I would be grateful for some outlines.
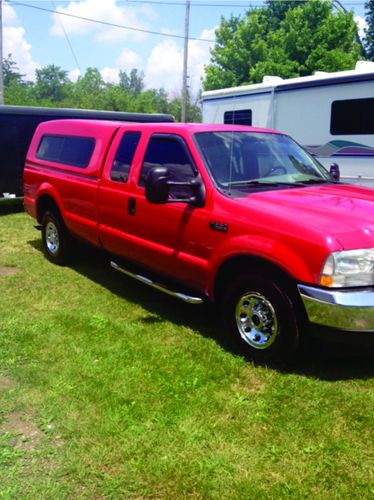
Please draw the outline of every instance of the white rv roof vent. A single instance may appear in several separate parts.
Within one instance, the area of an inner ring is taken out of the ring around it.
[[[276,76],[267,75],[263,77],[263,79],[262,83],[270,85],[275,85],[275,84],[283,82],[283,78]]]

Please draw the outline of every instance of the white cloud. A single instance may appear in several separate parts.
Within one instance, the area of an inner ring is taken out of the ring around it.
[[[124,48],[119,57],[116,59],[115,64],[117,68],[121,69],[130,70],[134,68],[137,68],[141,66],[141,59],[139,55],[133,51],[127,48]]]
[[[210,49],[214,46],[214,42],[205,42],[197,40],[194,40],[189,43],[189,57],[188,74],[190,77],[190,83],[192,92],[197,92],[201,87],[201,80],[204,75],[204,68],[210,61]],[[202,33],[200,38],[207,40],[215,40],[215,33],[216,27],[211,30],[204,30]]]
[[[354,20],[356,23],[358,30],[359,35],[361,39],[365,38],[365,30],[366,30],[368,26],[366,21],[363,17],[359,16],[355,16],[354,19]]]
[[[103,79],[106,83],[111,83],[118,84],[119,82],[119,70],[115,68],[106,67],[99,71]]]
[[[145,70],[145,83],[148,88],[157,88],[164,87],[168,93],[172,93],[179,94],[181,89],[182,81],[183,50],[174,40],[166,39],[155,46],[152,50],[147,62]]]
[[[81,75],[81,71],[77,68],[72,70],[68,72],[68,77],[72,82],[76,82]]]
[[[153,11],[149,6],[145,5],[134,7],[126,5],[117,5],[117,0],[83,0],[78,2],[72,1],[66,7],[62,6],[57,6],[56,11],[66,14],[93,19],[104,22],[141,29],[147,29],[147,22],[153,19],[155,15]],[[62,28],[61,21],[67,34],[74,35],[86,35],[90,33],[94,34],[96,40],[103,42],[116,42],[130,39],[139,41],[145,39],[147,35],[143,33],[135,31],[122,29],[71,17],[53,14],[53,24],[50,30],[50,35],[64,37],[64,32]]]
[[[35,71],[40,65],[33,60],[31,52],[32,46],[26,41],[26,33],[23,27],[19,25],[16,14],[13,8],[8,5],[3,5],[3,18],[4,22],[3,37],[3,56],[6,57],[10,54],[12,55],[12,60],[15,61],[21,73],[26,75],[26,79],[34,80],[35,76]]]
[[[156,45],[153,49],[147,62],[145,73],[145,82],[147,87],[154,88],[163,87],[169,94],[180,95],[182,86],[183,48],[175,40],[167,39]],[[197,93],[201,86],[201,79],[204,74],[204,66],[209,63],[210,57],[210,49],[215,42],[211,43],[199,40],[190,40],[188,50],[188,72],[190,89],[193,95]],[[214,40],[216,27],[211,30],[204,30],[200,38],[210,40]]]
[[[5,4],[2,5],[2,10],[3,22],[4,26],[11,26],[17,23],[17,18],[15,10],[9,5]]]
[[[133,51],[127,48],[125,48],[116,60],[114,67],[105,67],[100,70],[100,74],[105,82],[119,84],[119,74],[120,70],[123,70],[129,72],[134,68],[140,68],[141,64],[141,59],[139,55]]]

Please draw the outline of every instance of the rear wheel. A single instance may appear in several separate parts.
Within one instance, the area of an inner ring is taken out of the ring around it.
[[[240,340],[252,359],[261,362],[277,363],[287,361],[295,352],[299,343],[299,326],[297,304],[293,295],[286,285],[270,277],[247,272],[233,281],[225,294],[223,308],[226,323],[230,334],[234,334]]]
[[[47,211],[43,214],[42,221],[42,237],[45,254],[50,261],[59,265],[63,265],[67,263],[70,257],[71,245],[71,238],[60,216],[51,211]]]

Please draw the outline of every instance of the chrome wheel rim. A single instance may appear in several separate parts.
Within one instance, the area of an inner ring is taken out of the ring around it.
[[[276,314],[272,305],[266,297],[259,293],[255,292],[248,292],[241,297],[237,304],[235,314],[236,324],[242,339],[252,347],[256,349],[267,349],[273,344],[278,334],[278,323]]]
[[[49,221],[46,226],[45,237],[46,245],[48,250],[51,254],[55,254],[58,252],[59,248],[59,235],[58,230],[56,226],[53,222]]]

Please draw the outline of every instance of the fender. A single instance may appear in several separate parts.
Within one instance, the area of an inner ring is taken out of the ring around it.
[[[328,252],[327,249],[314,245],[309,242],[305,247],[303,252],[297,251],[285,242],[267,237],[256,235],[245,235],[231,238],[223,242],[219,247],[215,248],[214,252],[210,260],[210,281],[208,285],[208,295],[213,298],[216,279],[221,267],[230,260],[237,257],[254,257],[259,258],[275,266],[288,275],[295,281],[306,283],[314,283],[318,282],[320,271]],[[338,248],[340,248],[340,243],[336,242]]]
[[[66,219],[65,214],[64,206],[60,195],[55,187],[51,183],[44,181],[39,187],[36,193],[35,200],[35,210],[37,214],[37,209],[39,201],[42,196],[47,195],[54,200],[58,208],[61,215],[64,220]]]

